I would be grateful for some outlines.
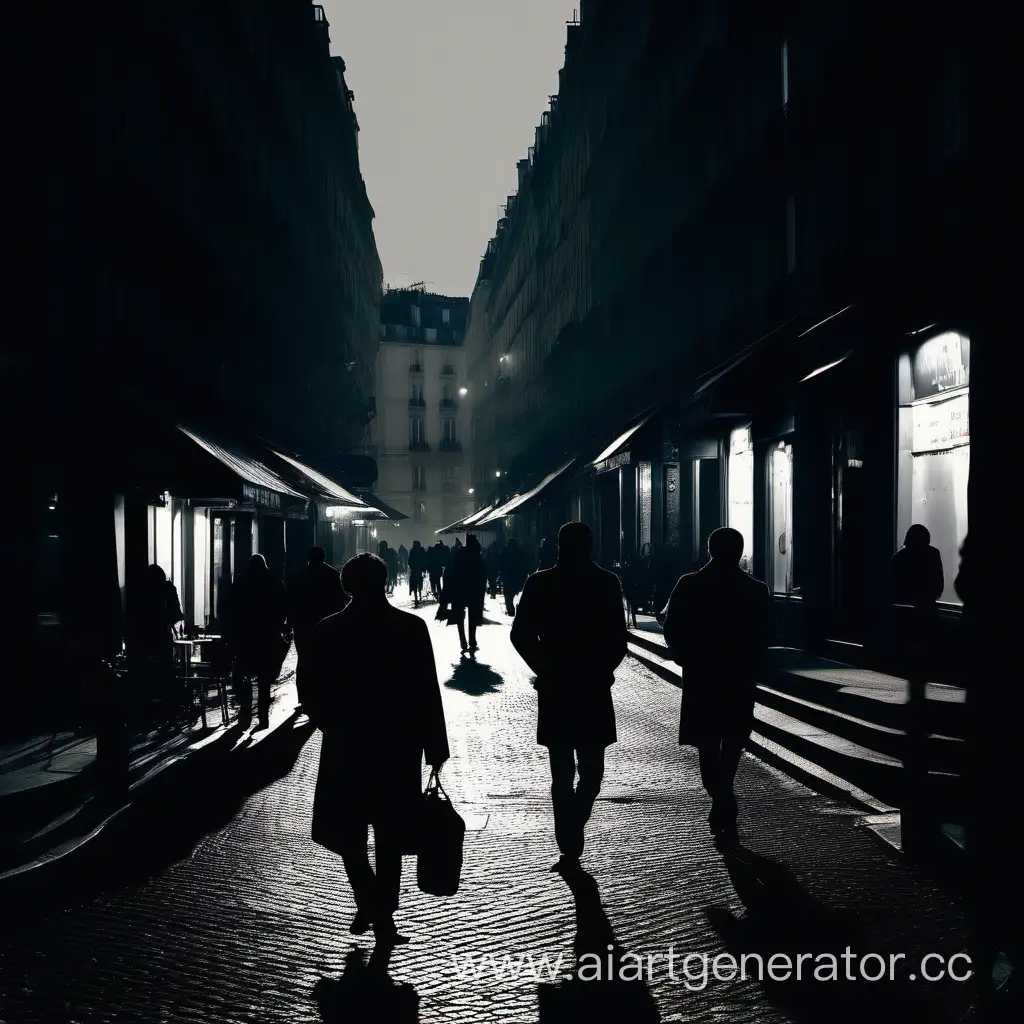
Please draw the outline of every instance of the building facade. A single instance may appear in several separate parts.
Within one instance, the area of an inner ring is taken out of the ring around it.
[[[527,492],[570,457],[576,462],[506,520],[506,528],[535,540],[566,518],[585,517],[595,528],[600,560],[613,567],[652,547],[682,572],[702,564],[710,530],[727,523],[744,533],[748,567],[774,589],[781,642],[872,660],[888,649],[888,565],[910,522],[927,524],[943,558],[947,582],[941,607],[952,628],[960,618],[952,582],[967,522],[971,342],[984,311],[973,298],[965,81],[971,47],[955,12],[943,10],[924,27],[907,12],[853,2],[762,4],[641,2],[629,5],[587,0],[568,34],[562,78],[483,259],[472,298],[469,329],[470,386],[476,394],[473,480],[487,502]]]
[[[27,329],[3,339],[0,405],[8,432],[24,438],[17,455],[19,478],[30,482],[24,500],[4,503],[0,557],[5,577],[26,583],[5,593],[5,612],[19,636],[33,637],[37,621],[59,621],[65,635],[111,638],[120,631],[105,595],[118,589],[122,500],[128,518],[127,585],[121,580],[122,601],[131,601],[132,581],[148,559],[170,549],[158,540],[165,488],[149,493],[157,475],[147,470],[167,453],[142,451],[130,441],[156,425],[210,420],[305,458],[329,472],[365,431],[372,394],[382,276],[372,228],[373,214],[359,169],[356,120],[342,62],[329,54],[329,26],[318,4],[257,0],[243,3],[143,5],[126,17],[120,7],[70,9],[57,22],[27,7],[18,12],[19,51],[7,65],[18,69],[25,96],[10,127],[22,139],[11,167],[21,199],[10,226],[24,251],[12,292],[15,316]],[[257,542],[284,572],[273,523]],[[103,593],[83,602],[81,587]]]
[[[377,494],[409,518],[377,535],[396,548],[419,540],[425,547],[436,542],[435,531],[472,512],[474,495],[470,472],[472,453],[468,427],[472,417],[473,396],[467,382],[465,341],[469,299],[436,295],[415,288],[388,290],[381,302],[380,344],[376,372],[376,415],[369,428],[378,468]]]

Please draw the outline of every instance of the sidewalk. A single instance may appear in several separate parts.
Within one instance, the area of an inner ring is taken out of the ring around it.
[[[0,882],[66,855],[91,840],[109,821],[137,799],[157,776],[199,753],[209,751],[226,755],[261,744],[284,724],[293,721],[298,703],[294,680],[296,656],[293,648],[286,658],[272,696],[269,730],[257,730],[255,721],[247,730],[241,730],[233,707],[226,724],[221,722],[220,710],[207,708],[207,729],[200,726],[198,712],[192,726],[160,729],[132,737],[129,755],[129,802],[119,807],[104,805],[97,799],[94,786],[97,745],[96,735],[64,731],[0,747]]]

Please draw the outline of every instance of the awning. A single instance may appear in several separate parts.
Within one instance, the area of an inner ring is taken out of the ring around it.
[[[258,490],[252,495],[257,497],[260,490],[273,492],[307,501],[308,497],[293,488],[263,464],[229,443],[224,441],[215,441],[208,437],[199,434],[179,424],[177,429],[227,468],[246,484]]]
[[[538,497],[544,489],[550,485],[555,479],[563,475],[576,461],[574,457],[546,476],[534,487],[524,493],[518,494],[508,501],[496,508],[479,521],[478,525],[485,525],[499,520],[518,511],[522,511],[527,504]]]
[[[652,407],[642,414],[640,419],[622,433],[609,445],[589,464],[593,467],[620,453],[637,432],[651,420],[661,407],[660,404]]]
[[[479,523],[494,507],[493,504],[489,504],[465,517],[446,527],[436,530],[434,534],[444,534],[464,532],[467,528]]]
[[[318,493],[317,496],[335,505],[352,507],[367,508],[367,503],[318,471],[293,458],[275,450],[272,454],[292,467],[308,481]]]
[[[407,515],[389,505],[372,492],[364,492],[359,496],[367,508],[359,510],[368,517],[372,517],[374,511],[380,514],[376,518],[383,518],[393,521],[409,519]]]

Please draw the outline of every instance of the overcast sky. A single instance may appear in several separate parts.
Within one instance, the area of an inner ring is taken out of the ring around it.
[[[564,62],[565,28],[580,0],[327,0],[324,5],[330,25],[332,54],[343,56],[361,130],[359,136],[361,168],[375,212],[375,234],[387,284],[402,285],[425,281],[429,290],[451,295],[470,295],[488,239],[493,236],[500,207],[516,187],[516,161],[526,155],[549,98],[558,88],[558,70]]]

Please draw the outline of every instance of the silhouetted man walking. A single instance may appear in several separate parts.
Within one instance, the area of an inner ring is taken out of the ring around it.
[[[343,590],[339,570],[326,562],[326,553],[322,547],[317,546],[311,550],[308,563],[293,578],[288,587],[288,620],[293,633],[298,659],[296,678],[300,703],[304,698],[308,671],[306,653],[312,631],[322,619],[343,609],[348,602],[348,597]]]
[[[709,538],[710,562],[700,571],[682,576],[674,587],[665,612],[664,636],[675,660],[684,667],[679,743],[697,745],[702,783],[712,800],[709,824],[717,839],[735,841],[738,811],[733,788],[739,761],[752,729],[756,682],[770,639],[770,594],[766,585],[739,569],[744,537],[732,528],[716,529]]]
[[[423,757],[432,768],[439,769],[450,756],[445,721],[428,627],[421,618],[390,606],[386,596],[387,566],[378,556],[364,553],[349,560],[342,569],[342,583],[352,602],[345,609],[323,620],[314,630],[312,647],[314,664],[304,710],[322,733],[319,773],[313,804],[312,840],[341,855],[353,892],[358,912],[349,930],[362,935],[372,926],[378,944],[397,944],[408,940],[398,934],[393,916],[398,906],[403,850],[407,847],[421,796],[421,768]],[[374,829],[376,871],[369,865],[368,826]]]
[[[590,527],[580,521],[564,524],[558,535],[557,561],[553,568],[536,572],[527,579],[511,631],[511,642],[535,674],[538,697],[538,743],[549,748],[556,838],[561,857],[551,870],[577,870],[584,846],[584,833],[603,780],[606,747],[617,741],[614,707],[611,694],[615,670],[626,654],[626,627],[620,582],[615,575],[602,569],[591,560],[593,541]],[[580,778],[574,790],[577,768]]]

